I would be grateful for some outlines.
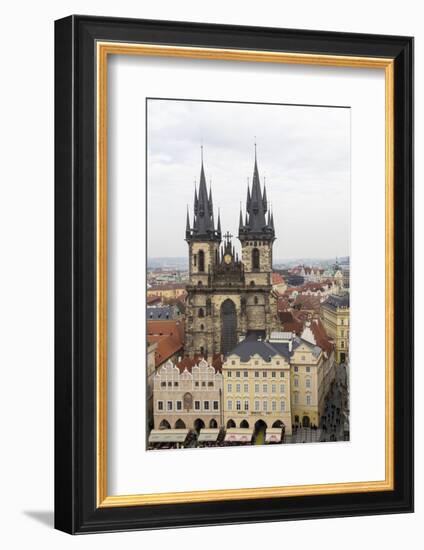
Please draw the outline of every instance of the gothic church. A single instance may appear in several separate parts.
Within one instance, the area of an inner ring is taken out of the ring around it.
[[[220,215],[215,226],[211,187],[208,195],[202,157],[199,190],[195,189],[193,226],[187,211],[186,240],[189,246],[189,282],[187,286],[185,341],[185,354],[191,356],[198,354],[205,357],[216,354],[227,354],[240,340],[253,334],[268,338],[271,332],[277,329],[277,300],[272,288],[272,249],[275,236],[273,215],[269,212],[265,186],[262,194],[255,150],[255,159],[251,190],[248,183],[245,222],[240,209],[238,238],[241,244],[242,254],[241,261],[236,253],[229,232],[222,236]]]

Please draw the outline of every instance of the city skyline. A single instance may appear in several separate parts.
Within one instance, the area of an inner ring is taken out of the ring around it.
[[[185,216],[188,204],[191,222],[193,214],[192,207],[195,184],[199,183],[202,145],[206,180],[212,187],[215,217],[220,212],[223,232],[230,231],[235,238],[238,233],[238,218],[241,204],[245,215],[244,200],[248,177],[251,185],[254,162],[254,143],[257,142],[257,154],[261,188],[266,183],[268,197],[274,214],[277,239],[275,243],[274,257],[279,260],[305,257],[325,259],[349,255],[350,131],[350,110],[343,108],[334,108],[163,100],[148,100],[148,258],[185,257],[187,246],[184,240]],[[238,248],[238,239],[234,238],[234,243]]]

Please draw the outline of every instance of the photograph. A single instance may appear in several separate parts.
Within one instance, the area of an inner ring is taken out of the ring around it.
[[[160,450],[262,445],[349,442],[350,222],[351,140],[351,108],[341,105],[301,105],[162,98],[146,98],[146,231],[147,235],[146,318],[147,362],[139,367],[146,370],[146,449]]]

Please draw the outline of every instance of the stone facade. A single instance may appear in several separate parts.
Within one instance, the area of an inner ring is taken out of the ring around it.
[[[232,243],[232,234],[221,235],[220,217],[215,228],[211,190],[207,193],[203,164],[202,162],[199,192],[195,191],[193,227],[187,213],[186,238],[189,248],[189,282],[187,286],[185,340],[185,354],[191,356],[199,354],[206,357],[218,353],[226,354],[250,331],[262,331],[267,336],[278,327],[277,306],[277,295],[272,286],[272,249],[275,238],[273,216],[268,212],[268,221],[265,216],[268,209],[265,189],[261,189],[256,159],[251,191],[248,187],[245,222],[240,211],[239,230],[238,236],[241,246],[241,262]]]
[[[201,360],[189,370],[185,368],[181,369],[170,361],[158,369],[154,378],[153,387],[153,416],[155,429],[175,429],[184,428],[198,430],[204,428],[219,428],[222,424],[221,411],[222,389],[222,374],[204,360]]]

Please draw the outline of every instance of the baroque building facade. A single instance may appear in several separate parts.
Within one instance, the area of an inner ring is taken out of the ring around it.
[[[187,211],[186,232],[185,236],[189,249],[189,282],[187,286],[185,341],[185,353],[189,356],[200,355],[227,354],[250,331],[263,331],[267,337],[277,326],[277,297],[272,288],[272,251],[275,235],[273,215],[269,210],[265,186],[261,188],[256,153],[255,157],[252,186],[247,188],[246,213],[244,220],[240,209],[238,238],[241,245],[241,259],[236,252],[230,234],[222,235],[220,215],[215,226],[212,192],[211,187],[208,194],[202,157],[199,190],[195,189],[193,225]]]
[[[157,370],[153,380],[153,416],[155,429],[193,429],[198,431],[204,428],[219,428],[222,424],[221,412],[222,388],[222,376],[220,371],[202,359],[196,364],[188,368],[181,363],[175,364],[171,361],[167,362]]]

